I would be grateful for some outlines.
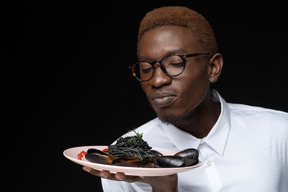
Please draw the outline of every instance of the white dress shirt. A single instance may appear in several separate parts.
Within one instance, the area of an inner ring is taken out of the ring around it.
[[[228,104],[223,99],[216,91],[212,91],[214,101],[221,103],[221,113],[217,121],[208,135],[204,139],[199,139],[179,129],[171,124],[164,123],[157,118],[139,127],[138,132],[143,134],[143,139],[147,141],[155,150],[168,151],[175,153],[181,150],[189,148],[195,148],[199,150],[199,160],[204,163],[200,167],[178,174],[178,192],[268,192],[288,192],[288,114],[284,112],[238,104]],[[130,183],[119,181],[111,181],[106,179],[102,179],[102,187],[105,192],[146,192],[151,191],[151,187],[147,184],[138,182]]]

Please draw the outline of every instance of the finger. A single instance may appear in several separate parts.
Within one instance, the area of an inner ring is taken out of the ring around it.
[[[93,169],[89,167],[83,166],[83,170],[93,175],[101,177],[100,175],[100,171],[96,170]]]
[[[143,179],[137,176],[126,176],[124,173],[118,172],[115,174],[110,173],[110,172],[105,170],[101,171],[96,170],[89,167],[83,166],[83,170],[93,175],[103,178],[111,180],[123,181],[130,182],[140,181]]]
[[[83,166],[83,170],[93,175],[103,178],[113,180],[118,180],[115,177],[115,175],[110,173],[110,172],[105,170],[101,171],[96,170],[89,167]]]
[[[118,171],[115,175],[115,179],[119,180],[120,181],[130,182],[130,183],[132,182],[139,181],[142,179],[138,176],[128,176],[123,173],[119,172]]]
[[[99,173],[100,175],[100,177],[107,179],[113,180],[117,180],[115,179],[115,175],[110,173],[109,171],[104,170]]]

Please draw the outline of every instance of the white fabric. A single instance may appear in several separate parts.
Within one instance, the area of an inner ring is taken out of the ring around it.
[[[156,118],[138,128],[138,132],[143,134],[143,139],[147,141],[155,150],[170,151],[175,153],[186,148],[194,148],[198,149],[200,153],[199,160],[203,162],[203,165],[190,171],[178,174],[178,188],[179,192],[247,192],[288,192],[288,114],[284,112],[238,104],[228,104],[223,99],[215,90],[213,93],[213,99],[221,103],[221,113],[216,123],[213,127],[208,136],[202,139],[198,139],[170,124],[167,124]],[[151,191],[151,186],[141,183],[129,183],[102,179],[102,187],[105,192],[125,192],[129,191],[142,192]]]

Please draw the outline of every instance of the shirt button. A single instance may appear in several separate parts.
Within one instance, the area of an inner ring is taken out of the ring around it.
[[[210,167],[212,164],[212,162],[211,161],[207,161],[206,164],[206,165]]]

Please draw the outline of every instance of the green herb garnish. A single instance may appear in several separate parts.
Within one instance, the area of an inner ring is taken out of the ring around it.
[[[130,137],[129,138],[127,141],[127,143],[132,143],[133,141],[134,144],[138,144],[136,143],[139,142],[139,139],[142,139],[143,135],[143,133],[136,132],[134,128],[133,130],[128,131],[128,133],[133,132],[135,133],[135,135]]]

